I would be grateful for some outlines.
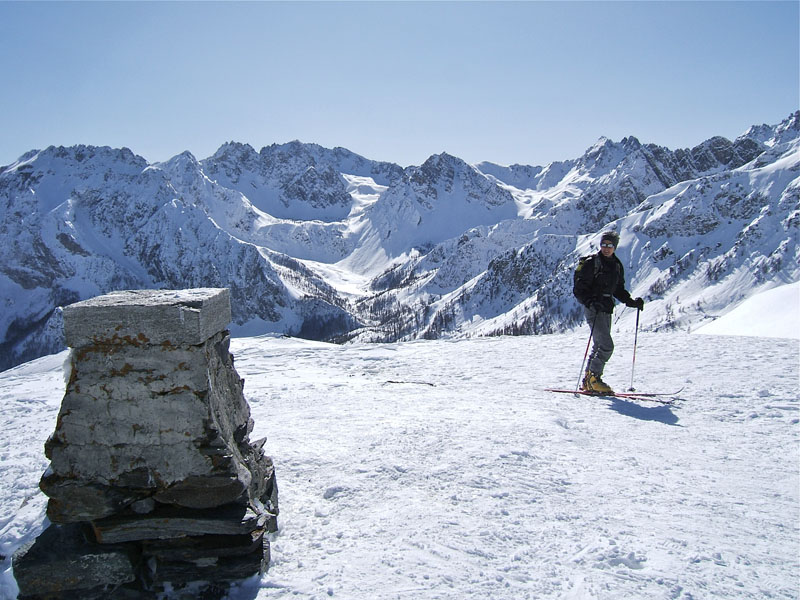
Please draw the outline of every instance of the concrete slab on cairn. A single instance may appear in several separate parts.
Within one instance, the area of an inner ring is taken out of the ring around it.
[[[63,308],[65,335],[71,348],[69,377],[55,429],[44,447],[50,464],[39,485],[49,498],[47,513],[52,525],[29,547],[21,549],[12,560],[21,598],[80,598],[221,597],[231,581],[266,571],[269,560],[268,532],[277,530],[277,488],[272,460],[263,453],[264,440],[249,441],[253,423],[229,349],[230,295],[227,289],[207,288],[171,291],[138,290],[112,293]],[[112,556],[115,569],[103,567]]]
[[[184,290],[139,290],[114,292],[67,306],[63,310],[66,345],[73,348],[102,343],[118,343],[126,341],[132,344],[158,345],[166,342],[177,345],[200,345],[213,335],[226,329],[231,320],[230,292],[224,288],[201,288]]]

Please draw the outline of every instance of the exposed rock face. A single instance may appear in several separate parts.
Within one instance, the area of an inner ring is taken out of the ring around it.
[[[219,583],[264,571],[269,557],[265,532],[276,530],[277,492],[272,462],[262,451],[264,440],[249,442],[253,422],[229,348],[230,296],[227,289],[206,288],[180,291],[130,291],[113,293],[64,308],[65,337],[72,350],[70,375],[55,431],[44,447],[51,464],[39,484],[49,498],[47,513],[53,524],[32,547],[15,556],[14,567],[22,598],[58,593],[65,594],[107,592],[119,586],[145,593],[157,593],[200,581]],[[41,571],[68,573],[75,570],[90,570],[79,578],[66,575],[42,582]],[[85,558],[109,554],[119,566],[104,576],[103,560]],[[52,538],[63,543],[43,543]]]

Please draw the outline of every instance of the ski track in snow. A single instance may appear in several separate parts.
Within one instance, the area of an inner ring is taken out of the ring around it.
[[[270,572],[232,588],[230,598],[477,599],[797,598],[800,593],[800,458],[799,347],[798,340],[639,333],[634,384],[641,391],[667,391],[686,386],[675,406],[546,393],[543,387],[576,385],[588,332],[561,335],[341,346],[274,337],[234,339],[232,349],[256,425],[250,439],[269,437],[264,450],[274,458],[280,492],[279,532],[273,535]],[[36,485],[47,464],[42,447],[53,428],[63,392],[62,353],[0,374],[1,553],[5,557],[0,585],[3,599],[15,597],[7,557],[20,544],[35,537],[43,526],[45,500]],[[621,390],[630,386],[632,339],[618,332],[616,351],[603,377]]]

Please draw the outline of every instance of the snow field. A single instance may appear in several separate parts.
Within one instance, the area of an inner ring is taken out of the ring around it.
[[[63,352],[59,354],[43,357],[0,374],[0,494],[0,583],[0,599],[16,598],[18,590],[11,574],[10,559],[13,552],[25,542],[34,540],[45,527],[46,497],[39,491],[38,481],[50,463],[44,454],[44,442],[55,427],[55,421],[64,391],[62,364],[68,353]]]
[[[486,599],[796,598],[800,592],[800,405],[798,395],[800,344],[798,340],[639,333],[634,386],[641,391],[670,391],[686,385],[674,407],[549,393],[542,388],[575,386],[589,333],[583,329],[564,335],[338,346],[278,337],[236,338],[231,347],[256,424],[251,440],[267,436],[266,452],[275,459],[281,503],[280,531],[273,536],[271,571],[232,589],[231,598]],[[6,556],[41,530],[45,500],[36,485],[47,464],[41,447],[53,428],[63,389],[60,354],[0,374],[1,509],[0,552]],[[630,386],[633,335],[615,333],[617,348],[603,378],[621,390]],[[16,590],[5,558],[0,597],[13,598]]]
[[[576,381],[585,342],[582,334],[353,347],[329,347],[277,340],[257,357],[235,350],[257,423],[253,436],[269,435],[267,447],[276,459],[282,503],[281,530],[273,541],[274,562],[258,598],[341,596],[347,598],[584,598],[795,597],[797,590],[798,457],[797,342],[655,334],[641,336],[636,363],[649,389],[673,389],[686,383],[685,402],[669,407],[549,394],[541,388]],[[606,374],[619,387],[629,384],[630,346],[622,339]],[[741,380],[744,363],[751,379]],[[251,360],[261,367],[250,372]]]

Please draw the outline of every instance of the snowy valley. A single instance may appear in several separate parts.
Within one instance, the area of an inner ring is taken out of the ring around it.
[[[595,251],[600,231],[615,227],[622,235],[621,256],[630,290],[648,301],[640,324],[645,331],[692,330],[714,320],[754,294],[800,280],[797,238],[800,216],[800,112],[779,124],[752,127],[732,142],[717,136],[692,149],[672,150],[629,137],[617,142],[602,138],[580,158],[541,166],[470,164],[445,153],[432,156],[422,165],[407,167],[367,159],[342,148],[330,149],[298,142],[268,146],[257,152],[250,146],[230,142],[202,161],[186,152],[163,163],[150,163],[128,150],[85,146],[31,151],[0,171],[0,230],[6,243],[0,249],[0,369],[63,349],[60,306],[118,289],[229,287],[233,295],[234,335],[286,334],[314,340],[376,342],[570,331],[581,323],[580,311],[571,294],[571,273],[579,256]],[[618,326],[632,328],[632,311],[620,311]]]

